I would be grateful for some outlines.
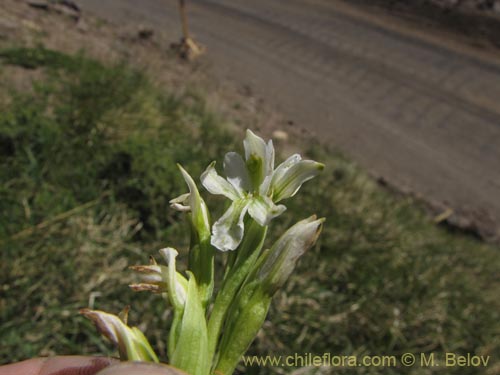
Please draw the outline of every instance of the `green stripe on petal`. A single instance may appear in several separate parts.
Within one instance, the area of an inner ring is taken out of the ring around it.
[[[246,163],[253,186],[254,190],[258,191],[261,184],[266,176],[272,173],[274,166],[274,148],[271,140],[266,144],[264,140],[256,135],[252,131],[247,130],[244,142],[245,155]]]
[[[287,208],[283,205],[275,205],[272,200],[272,199],[266,196],[259,196],[252,199],[248,207],[248,211],[251,217],[261,225],[263,226],[268,225],[271,220],[276,217],[282,214]]]
[[[246,130],[246,136],[243,142],[244,143],[245,157],[247,161],[253,155],[265,161],[266,155],[266,144],[264,140],[260,137],[254,134],[251,130]]]

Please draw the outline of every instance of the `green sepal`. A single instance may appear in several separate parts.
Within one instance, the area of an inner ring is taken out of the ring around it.
[[[135,337],[135,352],[140,355],[138,359],[134,359],[132,351],[128,349],[128,360],[134,361],[135,360],[151,362],[159,363],[159,360],[154,351],[150,345],[149,342],[142,332],[136,326],[131,328],[134,333]]]

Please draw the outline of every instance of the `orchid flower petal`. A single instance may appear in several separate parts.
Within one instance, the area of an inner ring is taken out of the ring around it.
[[[283,163],[283,167],[280,165],[275,172],[271,185],[271,189],[273,196],[273,201],[278,202],[284,199],[294,196],[300,188],[302,184],[318,175],[324,168],[323,164],[310,160],[300,160],[296,157],[293,159],[289,157],[288,162]]]
[[[262,183],[259,188],[259,194],[263,196],[270,196],[269,192],[271,185],[273,176],[272,174],[270,175],[265,177]]]
[[[263,139],[259,137],[249,130],[247,130],[244,142],[245,156],[247,168],[252,181],[254,190],[258,190],[265,177],[272,172],[272,165],[274,162],[274,149],[271,141],[266,145]]]
[[[266,196],[259,196],[252,199],[248,207],[248,211],[251,217],[258,223],[263,226],[268,225],[271,220],[276,217],[282,214],[287,208],[283,205],[275,205],[272,200],[272,199]]]
[[[272,185],[276,182],[274,181],[280,180],[283,176],[290,168],[291,167],[296,164],[303,159],[301,157],[299,154],[294,154],[289,157],[277,167],[274,171],[272,175],[272,180],[271,185]]]
[[[251,182],[246,165],[242,157],[238,153],[230,152],[225,155],[224,162],[224,171],[226,175],[227,179],[233,186],[237,190],[241,192],[251,190]]]
[[[223,177],[219,176],[215,169],[215,161],[209,165],[205,171],[201,176],[201,181],[204,187],[211,193],[215,195],[223,195],[232,200],[236,200],[242,196],[242,192],[238,191],[234,186],[225,179]]]
[[[189,203],[189,207],[191,211],[191,219],[194,226],[198,232],[200,236],[209,236],[210,232],[210,224],[208,210],[204,201],[201,197],[195,182],[186,170],[182,166],[178,164],[178,166],[185,181],[188,186],[189,190],[189,195],[187,200]],[[173,207],[175,207],[179,204],[178,200],[183,198],[186,195],[181,195],[181,196],[173,200]]]
[[[271,175],[274,169],[275,159],[275,152],[272,140],[269,140],[266,146],[266,159],[265,168],[266,166],[265,175],[267,176]]]
[[[163,275],[168,272],[166,266],[152,265],[141,265],[137,266],[130,266],[129,269],[131,269],[139,274],[142,282],[147,283],[156,284],[163,283],[164,279]]]
[[[191,211],[191,207],[189,205],[189,199],[191,194],[189,193],[185,193],[176,198],[172,199],[169,201],[171,208],[177,211],[183,212],[187,212]]]
[[[244,144],[245,155],[245,159],[248,161],[251,157],[253,155],[262,159],[263,161],[266,157],[266,145],[265,141],[250,130],[246,130],[246,136],[243,142]]]
[[[212,233],[211,244],[218,249],[222,251],[235,250],[242,240],[244,231],[244,223],[243,221],[249,205],[250,201],[245,199],[239,199],[234,201],[233,201],[231,205],[221,218],[213,224]]]

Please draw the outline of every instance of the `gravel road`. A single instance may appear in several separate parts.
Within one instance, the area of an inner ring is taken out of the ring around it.
[[[405,31],[382,18],[353,9],[335,0],[199,0],[190,2],[190,20],[196,39],[206,46],[216,74],[250,86],[254,92],[295,122],[310,130],[326,143],[332,144],[366,168],[398,188],[418,194],[437,206],[450,207],[456,214],[451,217],[465,227],[478,227],[484,237],[500,237],[500,63],[482,53],[462,50],[423,32]],[[116,22],[149,24],[165,30],[179,30],[176,0],[80,0],[84,9]]]

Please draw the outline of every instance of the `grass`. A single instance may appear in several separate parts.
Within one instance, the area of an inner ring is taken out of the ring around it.
[[[186,191],[174,163],[181,162],[195,177],[214,158],[220,161],[224,152],[240,148],[240,141],[221,125],[222,119],[207,109],[202,95],[195,92],[164,93],[146,77],[125,64],[106,65],[80,54],[75,56],[41,48],[18,48],[0,51],[1,64],[41,70],[42,74],[30,92],[10,92],[0,104],[0,310],[0,364],[44,354],[114,354],[77,311],[94,300],[94,307],[116,313],[133,300],[130,321],[142,328],[160,354],[165,358],[165,328],[170,317],[161,300],[146,294],[134,294],[125,286],[132,280],[126,266],[144,262],[161,247],[172,245],[182,248],[186,245],[181,217],[168,208],[168,200]],[[398,355],[405,352],[442,354],[448,352],[490,355],[492,363],[500,354],[500,285],[497,275],[500,264],[499,249],[465,236],[450,233],[434,225],[418,204],[408,198],[394,196],[381,188],[350,161],[317,144],[308,151],[310,157],[327,163],[327,171],[314,183],[308,184],[295,200],[287,202],[290,213],[272,225],[278,232],[297,220],[315,212],[328,219],[319,244],[304,257],[284,290],[276,296],[267,323],[250,350],[252,354],[328,353],[363,355]],[[335,373],[429,374],[431,369],[417,367],[336,369]],[[433,368],[432,373],[483,374],[484,368]],[[249,368],[246,373],[282,373],[290,368]],[[330,373],[331,369],[311,369],[309,373]]]

